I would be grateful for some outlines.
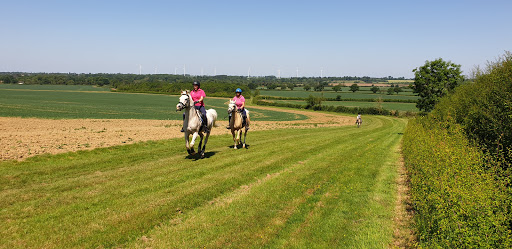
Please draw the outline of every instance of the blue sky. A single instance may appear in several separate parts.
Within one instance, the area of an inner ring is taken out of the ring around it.
[[[512,1],[339,1],[107,1],[36,1],[12,0],[2,2],[0,50],[0,71],[101,73],[139,73],[139,64],[143,73],[183,73],[184,64],[187,74],[201,75],[225,74],[232,75],[247,75],[249,70],[251,75],[277,75],[279,69],[282,77],[295,76],[298,68],[300,76],[370,76],[413,77],[412,69],[423,65],[425,61],[440,58],[462,65],[463,73],[468,74],[477,65],[483,66],[512,48]]]

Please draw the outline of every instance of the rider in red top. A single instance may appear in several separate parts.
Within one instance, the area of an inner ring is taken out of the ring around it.
[[[202,116],[201,118],[204,132],[209,132],[207,126],[207,120],[206,111],[204,105],[204,99],[206,96],[205,92],[201,89],[200,88],[200,84],[197,80],[193,83],[193,87],[194,89],[190,92],[191,98],[192,96],[192,101],[194,101],[194,107],[201,112]],[[182,128],[181,132],[184,132],[184,129]],[[185,114],[183,114],[183,118],[185,118]]]

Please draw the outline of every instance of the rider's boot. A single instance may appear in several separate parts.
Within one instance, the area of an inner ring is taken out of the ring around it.
[[[231,129],[230,124],[231,116],[228,116],[228,124],[226,128],[227,129]]]
[[[203,117],[203,131],[207,133],[208,133],[210,132],[207,126],[208,122],[207,123],[207,118],[205,117]]]
[[[182,132],[184,132],[184,127],[182,127],[180,132],[184,133]],[[185,120],[185,113],[183,113],[183,120]]]

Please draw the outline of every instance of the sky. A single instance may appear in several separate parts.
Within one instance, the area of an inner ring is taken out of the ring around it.
[[[238,75],[296,77],[358,76],[414,78],[412,70],[438,58],[461,65],[464,74],[469,75],[476,66],[484,67],[488,61],[494,61],[507,51],[512,51],[512,0],[454,1],[449,0],[411,1],[281,1],[277,0],[239,1],[185,1],[112,1],[104,0],[48,1],[1,0],[0,72],[122,73],[147,74],[154,73],[204,75]]]

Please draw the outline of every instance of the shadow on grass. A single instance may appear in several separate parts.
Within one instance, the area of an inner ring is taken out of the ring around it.
[[[243,147],[241,144],[237,146],[237,149],[243,149]],[[249,149],[250,145],[248,144],[246,144],[245,149]],[[228,148],[233,149],[234,147],[234,145],[230,145],[232,146],[228,146]]]
[[[189,159],[191,159],[195,161],[200,160],[202,159],[201,156],[197,151],[195,155],[188,155],[184,158]],[[213,156],[218,152],[215,151],[206,151],[204,155],[204,157],[203,159],[205,159],[209,158]]]

